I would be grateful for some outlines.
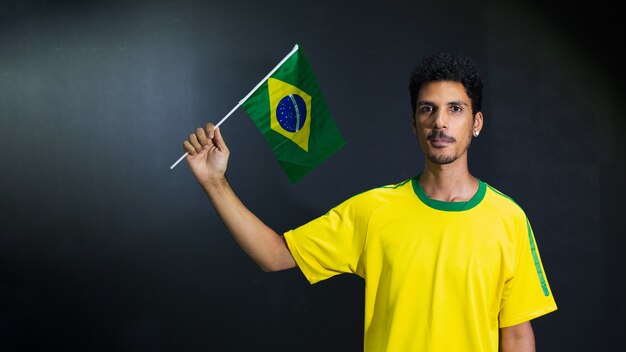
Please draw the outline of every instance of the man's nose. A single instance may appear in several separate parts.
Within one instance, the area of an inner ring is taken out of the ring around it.
[[[434,128],[439,129],[447,129],[448,123],[448,116],[446,112],[440,109],[438,109],[434,114]]]

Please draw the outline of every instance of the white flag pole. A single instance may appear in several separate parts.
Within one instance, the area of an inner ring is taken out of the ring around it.
[[[232,108],[230,112],[223,117],[215,126],[216,129],[223,123],[244,103],[263,83],[269,79],[271,75],[275,73],[281,65],[291,57],[299,48],[297,43],[290,52],[256,85],[244,98],[240,100],[236,106]],[[188,157],[188,152],[186,152],[174,163],[170,166],[170,170],[177,166],[187,155]]]

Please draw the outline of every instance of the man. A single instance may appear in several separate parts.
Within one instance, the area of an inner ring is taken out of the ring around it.
[[[424,59],[412,73],[409,87],[413,112],[412,128],[426,157],[423,172],[412,179],[365,192],[351,198],[317,219],[281,236],[265,225],[242,204],[228,184],[225,175],[229,152],[219,130],[208,124],[205,129],[198,128],[183,144],[191,170],[204,189],[229,230],[245,252],[265,271],[276,271],[298,266],[310,282],[314,283],[340,273],[354,273],[364,278],[366,282],[364,347],[366,351],[535,351],[534,338],[530,320],[557,309],[545,275],[530,225],[522,209],[509,198],[470,174],[468,167],[468,149],[472,139],[478,136],[483,126],[482,101],[482,81],[472,61],[461,55],[438,54]]]

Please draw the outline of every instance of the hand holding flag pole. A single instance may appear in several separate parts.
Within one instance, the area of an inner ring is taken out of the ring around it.
[[[296,44],[290,52],[277,64],[275,68],[262,79],[244,98],[240,100],[236,106],[231,109],[215,126],[216,129],[229,118],[255,91],[268,80],[271,75],[275,73],[278,68],[294,54],[298,49],[298,44]],[[188,154],[186,151],[179,159],[170,166],[170,170],[177,166]]]

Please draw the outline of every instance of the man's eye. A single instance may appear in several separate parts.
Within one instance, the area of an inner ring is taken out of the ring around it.
[[[429,106],[425,105],[420,108],[420,112],[424,113],[428,113],[433,111],[433,110],[432,106]]]
[[[460,106],[452,106],[451,109],[452,112],[462,112],[463,110],[464,109]]]

